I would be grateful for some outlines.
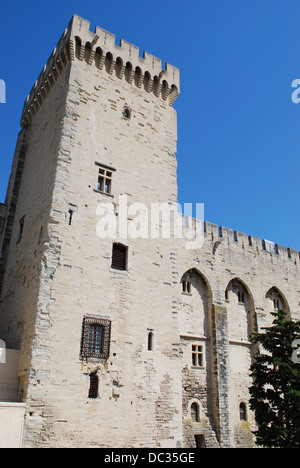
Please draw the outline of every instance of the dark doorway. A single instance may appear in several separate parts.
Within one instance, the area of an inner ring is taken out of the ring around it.
[[[195,438],[196,448],[206,448],[205,439],[204,435],[195,435]]]

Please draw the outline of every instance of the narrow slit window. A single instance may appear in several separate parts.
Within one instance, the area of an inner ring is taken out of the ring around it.
[[[92,373],[90,376],[90,385],[88,398],[91,399],[97,399],[98,397],[99,379],[96,373]]]
[[[193,422],[198,422],[200,421],[199,414],[199,405],[197,403],[193,403],[191,406],[191,418]]]
[[[23,235],[25,222],[25,216],[24,216],[20,219],[19,224],[19,231],[18,236],[17,243],[21,242],[21,241]]]
[[[241,403],[239,408],[240,414],[240,420],[243,421],[247,421],[247,411],[245,403]]]
[[[68,224],[71,225],[72,225],[73,214],[74,212],[73,210],[69,210],[68,215],[69,213],[69,217]]]
[[[152,331],[151,330],[148,334],[148,351],[153,351],[154,337],[154,335]]]
[[[43,225],[40,229],[38,239],[38,245],[40,245],[42,241],[43,237],[44,230]]]

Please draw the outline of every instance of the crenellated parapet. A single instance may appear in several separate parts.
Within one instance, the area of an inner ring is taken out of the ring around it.
[[[119,80],[124,80],[138,88],[142,88],[148,93],[152,93],[156,96],[172,106],[180,93],[180,76],[179,69],[167,63],[164,70],[160,59],[146,52],[140,57],[138,47],[122,39],[119,46],[115,42],[115,35],[97,26],[94,32],[90,31],[90,22],[78,16],[74,15],[68,27],[61,38],[35,84],[25,102],[21,122],[22,127],[29,124],[56,82],[66,65],[71,61],[84,62],[88,65],[108,74],[116,76]]]
[[[71,56],[72,60],[84,61],[88,64],[106,72],[111,75],[115,74],[120,80],[125,79],[129,83],[134,85],[140,88],[144,88],[146,92],[151,93],[167,102],[172,106],[179,94],[180,90],[180,78],[179,69],[167,63],[164,70],[162,67],[162,63],[160,59],[144,51],[143,57],[139,57],[139,48],[121,38],[120,45],[115,44],[115,35],[97,26],[94,32],[90,31],[90,22],[75,15],[70,23],[71,27]]]
[[[298,266],[300,262],[300,252],[294,249],[285,247],[268,240],[262,239],[236,231],[208,222],[204,222],[204,233],[206,239],[219,244],[225,241],[228,248],[232,245],[240,246],[243,249],[252,249],[258,252],[264,252],[271,255],[277,255],[285,259],[288,259],[292,261]]]
[[[24,106],[21,121],[21,127],[24,127],[30,123],[55,84],[63,70],[70,61],[71,56],[70,51],[70,32],[67,28],[59,41],[57,45],[43,69],[33,87],[24,104]]]

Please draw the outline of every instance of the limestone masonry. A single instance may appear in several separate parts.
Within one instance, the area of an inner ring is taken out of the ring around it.
[[[0,204],[0,339],[5,340],[8,360],[0,370],[0,419],[12,422],[7,427],[22,447],[253,447],[254,420],[249,407],[249,369],[255,353],[250,337],[252,333],[272,324],[271,311],[284,308],[292,319],[300,319],[299,252],[206,222],[204,226],[204,242],[200,249],[187,249],[185,239],[158,235],[151,238],[102,238],[97,235],[97,206],[106,201],[113,205],[113,217],[120,218],[119,195],[126,195],[129,203],[142,203],[150,210],[153,203],[165,203],[169,206],[177,203],[177,116],[173,105],[180,92],[179,69],[168,64],[163,69],[161,60],[147,53],[140,57],[138,48],[123,40],[116,46],[114,35],[98,27],[93,33],[87,20],[74,16],[31,91],[25,103],[5,204]]]

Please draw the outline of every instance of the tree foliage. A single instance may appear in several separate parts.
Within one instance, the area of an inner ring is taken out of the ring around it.
[[[255,433],[258,445],[268,448],[300,448],[300,365],[295,352],[295,340],[300,340],[300,322],[295,322],[288,320],[284,311],[277,311],[272,314],[275,318],[271,327],[264,329],[265,333],[254,334],[254,342],[259,344],[260,352],[251,368],[254,383],[250,390],[251,397],[250,406],[254,413],[258,429]]]

